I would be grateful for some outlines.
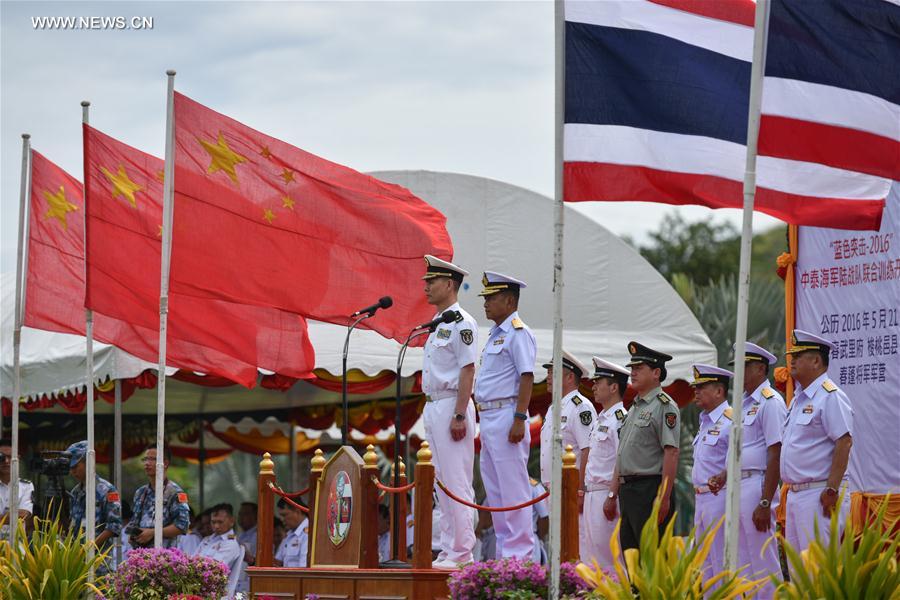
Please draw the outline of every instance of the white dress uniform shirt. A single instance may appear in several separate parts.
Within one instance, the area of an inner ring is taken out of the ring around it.
[[[518,397],[520,374],[534,372],[537,346],[534,334],[526,325],[516,329],[513,325],[513,320],[520,322],[517,310],[499,325],[495,325],[491,330],[481,358],[481,365],[475,384],[475,398],[477,403]]]
[[[775,531],[774,522],[770,522],[770,530],[763,532],[758,531],[753,521],[753,514],[762,498],[763,487],[767,465],[767,453],[769,447],[782,442],[783,429],[787,414],[787,408],[781,395],[769,386],[769,381],[764,381],[750,394],[744,394],[743,405],[743,424],[741,462],[742,476],[740,491],[740,505],[738,551],[738,565],[747,567],[747,575],[754,578],[762,578],[772,575],[780,576],[781,570],[777,552],[777,544],[770,540]],[[774,586],[768,580],[757,595],[760,600],[766,600],[774,596]],[[777,503],[778,493],[776,492],[772,505]]]
[[[18,488],[18,509],[27,511],[33,514],[34,507],[33,503],[34,485],[32,482],[20,478]],[[9,510],[9,484],[0,482],[0,516]]]
[[[201,542],[197,550],[197,556],[201,556],[214,559],[221,562],[227,566],[231,567],[240,554],[240,548],[233,530],[230,530],[223,534],[213,534],[204,538]]]
[[[288,532],[279,547],[276,553],[275,558],[280,561],[284,567],[307,567],[308,537],[308,519],[304,518],[297,528]]]
[[[562,398],[561,403],[560,432],[562,436],[562,446],[564,450],[567,445],[572,446],[576,456],[576,467],[581,468],[581,451],[589,447],[591,433],[597,417],[596,410],[591,402],[579,393],[576,389]],[[553,406],[551,403],[541,427],[540,459],[541,481],[548,488],[551,479]]]
[[[618,445],[618,430],[627,415],[622,402],[618,402],[598,413],[596,423],[591,432],[588,459],[585,469],[585,491],[583,513],[584,528],[581,546],[581,559],[589,565],[593,559],[602,567],[612,573],[614,567],[610,541],[619,519],[618,515],[611,521],[607,520],[603,510],[615,469]]]
[[[784,431],[781,458],[781,476],[783,483],[790,486],[786,502],[786,539],[798,553],[806,549],[817,528],[826,540],[829,534],[830,521],[824,515],[819,498],[827,485],[837,440],[849,433],[852,437],[853,411],[848,397],[823,373],[805,389],[798,385],[788,415]],[[850,505],[850,496],[846,483],[848,475],[845,471],[844,480],[838,493],[843,495],[833,508],[838,512],[839,531],[843,532]],[[806,489],[796,489],[797,483]]]
[[[474,318],[467,312],[463,310],[457,301],[446,310],[458,311],[461,318],[455,322],[439,324],[435,330],[428,337],[424,348],[425,356],[422,373],[422,389],[425,394],[434,398],[456,397],[458,386],[460,368],[477,362],[478,346],[477,340],[478,326]],[[441,313],[437,313],[434,318],[440,317]]]
[[[828,379],[827,373],[823,373],[805,389],[798,385],[789,411],[783,436],[783,447],[781,455],[781,478],[787,483],[800,483],[824,481],[829,475],[836,441],[846,434],[852,434],[853,413],[848,396]]]
[[[597,423],[592,430],[589,442],[590,449],[587,464],[585,468],[585,484],[593,486],[604,485],[608,487],[612,480],[615,468],[618,445],[618,431],[627,414],[622,402],[619,402],[597,414]]]
[[[702,411],[700,415],[700,426],[697,434],[693,441],[694,463],[692,471],[692,481],[695,487],[708,490],[696,492],[695,500],[695,517],[694,522],[699,535],[712,528],[724,514],[726,494],[721,492],[715,495],[707,489],[709,478],[725,471],[731,424],[731,407],[724,401],[710,412]],[[724,533],[721,528],[717,532],[704,565],[704,580],[713,577],[722,570],[724,559]]]
[[[20,478],[18,484],[18,510],[23,510],[33,514],[34,508],[33,502],[34,484],[27,480]],[[8,513],[10,500],[9,495],[9,484],[0,482],[0,517]],[[9,526],[13,516],[7,516],[4,524],[0,530],[0,536],[8,538]]]

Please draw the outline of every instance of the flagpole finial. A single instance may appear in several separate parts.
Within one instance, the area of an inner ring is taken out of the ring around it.
[[[176,75],[176,71],[174,69],[170,69],[166,71],[166,74],[169,76],[174,76]]]
[[[80,103],[82,107],[89,107],[90,105],[90,101],[84,100]]]
[[[30,139],[31,135],[28,133],[22,133],[21,138],[22,136],[23,140],[27,140]]]

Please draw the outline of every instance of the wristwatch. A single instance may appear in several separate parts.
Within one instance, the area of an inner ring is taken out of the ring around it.
[[[526,413],[520,412],[514,412],[514,417],[523,421],[524,421],[528,419],[528,415]]]
[[[838,494],[838,490],[836,488],[832,487],[826,487],[824,491],[828,493],[833,495],[837,495]]]
[[[454,419],[457,421],[463,421],[467,418],[466,417],[464,414],[460,413],[455,413],[454,415]]]
[[[614,499],[617,497],[615,492],[609,491],[607,495],[607,498],[610,499]]]
[[[764,498],[759,501],[759,506],[763,508],[769,508],[770,506],[770,501]]]

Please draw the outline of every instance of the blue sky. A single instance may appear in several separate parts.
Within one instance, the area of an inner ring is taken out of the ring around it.
[[[0,176],[0,272],[14,271],[22,132],[31,132],[33,147],[81,180],[80,100],[91,100],[91,125],[140,149],[162,156],[164,141],[166,68],[177,69],[176,89],[259,130],[357,170],[419,169],[459,172],[497,179],[550,195],[553,189],[553,2],[9,2],[0,2]],[[740,225],[739,210],[712,211],[698,207],[679,208],[639,203],[593,203],[578,206],[615,232],[643,241],[668,211],[679,210],[688,220],[726,219]],[[40,30],[32,26],[32,16],[93,16],[153,17],[153,30]],[[755,215],[757,230],[778,223],[767,216]]]

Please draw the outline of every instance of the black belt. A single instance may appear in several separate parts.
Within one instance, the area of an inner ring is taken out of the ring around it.
[[[636,482],[641,480],[652,479],[661,479],[662,475],[632,475],[628,476],[619,476],[619,481],[620,485],[630,483]]]

